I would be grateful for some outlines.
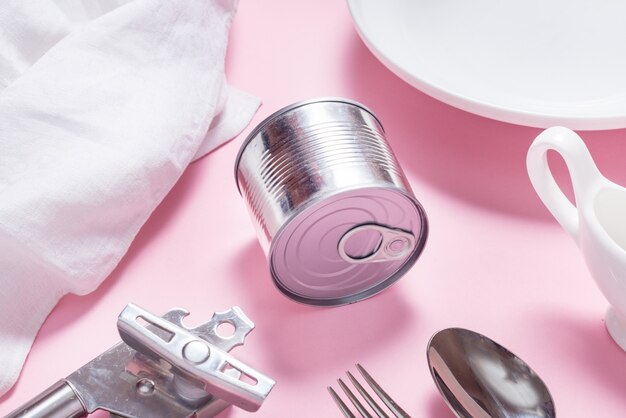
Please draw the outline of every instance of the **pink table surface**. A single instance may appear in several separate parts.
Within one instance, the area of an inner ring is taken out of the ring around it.
[[[43,326],[16,387],[1,400],[0,415],[5,414],[117,341],[115,318],[129,300],[159,313],[178,305],[191,310],[190,323],[202,321],[216,311],[238,304],[258,326],[235,354],[279,382],[257,415],[261,417],[331,417],[340,416],[325,389],[356,362],[364,364],[405,409],[415,417],[452,418],[434,385],[427,368],[425,350],[430,336],[439,329],[459,325],[487,334],[525,359],[543,378],[552,392],[560,418],[626,416],[626,356],[608,336],[603,320],[606,303],[589,274],[574,242],[559,227],[533,192],[525,171],[525,154],[538,129],[515,126],[472,115],[439,102],[410,87],[379,63],[358,38],[344,1],[291,2],[286,0],[242,1],[231,34],[227,70],[231,84],[261,97],[264,104],[244,134],[199,162],[194,163],[147,222],[120,266],[97,291],[85,297],[65,296]],[[411,271],[392,288],[367,301],[339,308],[316,308],[293,303],[274,288],[242,199],[238,194],[232,175],[234,159],[245,134],[268,114],[293,101],[327,95],[349,97],[368,105],[379,117],[416,194],[429,214],[431,233],[425,252]],[[626,131],[583,133],[602,172],[617,182],[626,184]],[[553,167],[569,191],[564,164],[555,157]],[[250,416],[245,411],[230,409],[221,418]]]

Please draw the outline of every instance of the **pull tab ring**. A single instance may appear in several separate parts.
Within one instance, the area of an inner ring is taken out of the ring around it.
[[[338,245],[338,251],[341,258],[347,262],[355,264],[381,262],[394,261],[403,258],[414,250],[416,243],[414,235],[409,232],[400,229],[390,228],[377,224],[362,224],[351,229],[344,234],[341,238]],[[346,248],[350,239],[352,238],[356,239],[355,235],[364,232],[375,232],[381,235],[380,241],[370,254],[362,257],[358,257],[349,254]]]

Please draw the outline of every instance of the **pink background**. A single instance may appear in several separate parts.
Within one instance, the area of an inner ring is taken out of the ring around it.
[[[560,417],[623,417],[626,413],[626,355],[610,340],[603,323],[606,303],[589,274],[573,241],[562,231],[533,192],[525,170],[525,153],[539,130],[492,121],[447,106],[410,87],[381,65],[358,38],[344,1],[295,2],[286,0],[242,1],[231,35],[227,71],[231,84],[261,97],[264,103],[250,127],[240,137],[190,167],[144,227],[120,266],[95,293],[84,297],[66,296],[41,329],[17,386],[1,400],[0,415],[4,415],[119,340],[114,319],[130,300],[157,313],[179,305],[192,311],[191,324],[209,318],[213,311],[239,305],[258,326],[244,345],[232,353],[279,381],[257,417],[339,417],[325,387],[361,361],[410,414],[417,417],[452,418],[430,378],[424,354],[429,337],[439,329],[459,325],[487,334],[525,359],[542,377],[551,390]],[[424,253],[413,269],[393,287],[370,300],[341,308],[317,308],[295,304],[275,290],[243,202],[232,177],[234,159],[245,134],[268,114],[293,101],[327,95],[348,97],[366,104],[378,115],[417,196],[429,214],[431,235]],[[582,133],[602,172],[613,180],[626,185],[626,131]],[[552,163],[565,188],[570,190],[562,162],[556,158]],[[249,416],[244,412],[233,408],[220,416],[231,418]]]

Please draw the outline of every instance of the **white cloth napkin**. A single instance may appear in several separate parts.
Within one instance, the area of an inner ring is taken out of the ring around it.
[[[0,395],[14,384],[39,327],[60,298],[67,293],[84,294],[93,291],[118,263],[143,223],[192,161],[240,132],[248,124],[260,101],[227,87],[224,75],[224,60],[230,23],[238,0],[1,0],[0,5]]]

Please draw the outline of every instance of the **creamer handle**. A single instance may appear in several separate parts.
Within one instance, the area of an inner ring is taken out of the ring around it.
[[[591,190],[598,180],[603,178],[599,172],[589,152],[582,139],[570,129],[562,127],[552,127],[542,132],[532,143],[527,155],[527,169],[532,184],[542,201],[563,228],[578,242],[579,228],[579,210],[567,198],[557,184],[549,168],[547,157],[547,151],[553,150],[559,153],[563,158],[569,171],[574,191],[577,206]]]

